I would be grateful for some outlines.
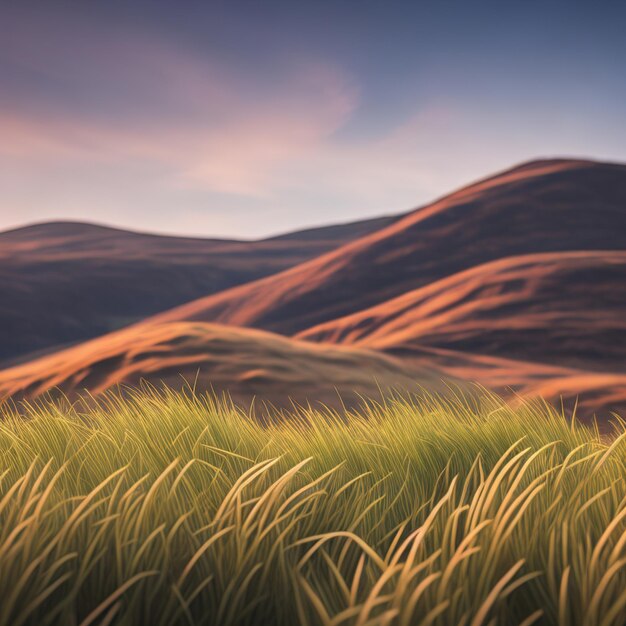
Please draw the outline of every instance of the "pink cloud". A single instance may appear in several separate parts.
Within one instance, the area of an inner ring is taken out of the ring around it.
[[[432,103],[420,109],[408,120],[402,120],[384,136],[372,139],[339,141],[334,134],[350,120],[360,101],[355,83],[342,69],[324,61],[297,57],[259,79],[232,67],[133,32],[83,33],[80,43],[81,57],[75,54],[76,42],[60,30],[56,40],[38,36],[9,40],[11,58],[35,72],[47,73],[51,80],[74,87],[80,95],[95,88],[94,102],[80,108],[52,106],[0,107],[0,132],[6,139],[0,146],[0,158],[23,162],[24,168],[62,162],[92,163],[95,169],[107,164],[142,163],[159,173],[158,186],[176,190],[200,190],[260,199],[284,206],[296,195],[313,197],[318,188],[327,196],[356,206],[383,211],[405,208],[448,184],[446,164],[450,158],[450,135],[463,127],[463,118],[448,103]],[[41,25],[42,32],[49,32],[49,25]]]
[[[347,121],[357,102],[356,89],[339,69],[320,62],[296,61],[262,89],[252,90],[237,72],[168,48],[149,40],[122,40],[112,47],[113,54],[101,65],[105,50],[94,43],[90,49],[93,56],[100,59],[99,74],[111,90],[122,90],[119,97],[128,109],[112,120],[100,114],[100,107],[74,112],[36,107],[25,110],[6,106],[0,108],[1,157],[22,161],[25,165],[76,159],[90,159],[96,164],[104,161],[143,160],[169,172],[170,185],[198,187],[222,193],[263,196],[271,193],[273,178],[280,176],[281,165],[313,152]],[[58,59],[46,65],[46,72],[79,71],[73,60],[68,67]],[[37,56],[32,54],[21,61],[34,66]],[[118,106],[113,94],[111,107]]]

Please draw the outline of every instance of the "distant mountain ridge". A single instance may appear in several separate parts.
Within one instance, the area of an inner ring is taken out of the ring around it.
[[[380,219],[315,229],[259,241],[244,241],[179,237],[139,233],[99,225],[73,222],[56,222],[36,224],[0,233],[0,362],[26,358],[34,352],[48,350],[94,337],[193,299],[271,274],[316,256],[396,218],[386,217]]]

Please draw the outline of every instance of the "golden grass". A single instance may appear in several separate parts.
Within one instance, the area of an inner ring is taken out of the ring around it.
[[[618,418],[610,440],[589,427],[570,425],[550,408],[537,402],[513,409],[492,394],[399,397],[345,416],[302,411],[281,422],[263,427],[224,400],[208,396],[147,389],[77,404],[45,402],[15,410],[5,405],[0,426],[0,625],[91,624],[295,624],[336,626],[546,624],[599,626],[624,625],[626,615],[626,428]]]

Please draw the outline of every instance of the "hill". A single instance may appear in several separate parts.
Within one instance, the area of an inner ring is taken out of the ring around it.
[[[23,359],[36,353],[83,340],[105,333],[190,300],[274,273],[318,255],[389,222],[394,218],[386,218],[314,229],[259,241],[235,241],[150,235],[83,223],[61,222],[38,224],[0,233],[0,362]]]
[[[541,395],[572,410],[577,401],[584,419],[596,415],[605,421],[612,411],[626,413],[626,321],[626,166],[561,160],[531,162],[472,185],[387,224],[376,221],[289,234],[261,242],[229,242],[157,237],[82,226],[48,226],[44,234],[12,233],[10,261],[41,259],[41,274],[30,273],[45,295],[48,258],[71,258],[71,285],[84,270],[86,285],[77,298],[58,288],[59,280],[52,280],[47,308],[27,305],[25,320],[19,319],[19,306],[13,308],[17,331],[5,326],[7,341],[23,341],[24,327],[40,338],[53,325],[79,329],[130,324],[136,317],[116,318],[116,312],[151,302],[150,298],[178,297],[205,278],[242,280],[246,271],[268,271],[322,246],[323,235],[336,243],[350,232],[382,226],[377,230],[283,271],[189,303],[84,344],[0,372],[0,396],[35,397],[56,385],[71,395],[86,387],[95,394],[119,383],[136,384],[143,379],[177,385],[201,372],[198,385],[230,391],[238,401],[249,402],[254,396],[283,406],[292,399],[337,403],[336,387],[343,395],[372,394],[376,386],[406,389],[417,383],[439,387],[439,380],[474,381],[507,394]],[[243,328],[252,325],[294,335],[295,339]],[[145,281],[127,268],[149,266]],[[18,303],[23,284],[11,283]],[[123,259],[117,274],[111,270],[117,257]],[[41,300],[38,291],[25,292]]]
[[[365,347],[395,353],[407,354],[413,348],[435,347],[464,352],[597,370],[623,369],[626,359],[626,289],[626,252],[570,252],[537,254],[501,259],[461,272],[368,309],[315,327],[299,334],[299,338]]]
[[[280,407],[290,407],[292,401],[333,406],[356,402],[359,395],[380,396],[380,389],[415,389],[415,381],[432,382],[435,389],[441,385],[426,371],[408,370],[405,365],[391,357],[365,350],[341,346],[323,346],[282,337],[264,331],[234,328],[202,323],[174,323],[133,326],[0,372],[0,398],[34,399],[54,387],[72,397],[86,389],[95,395],[119,384],[137,385],[144,379],[156,384],[164,383],[175,388],[190,382],[198,390],[228,391],[236,402],[249,405],[255,397]]]
[[[189,303],[160,316],[161,320],[199,320],[262,328],[286,334],[296,333],[319,324],[365,309],[459,272],[503,257],[552,252],[599,250],[626,250],[626,166],[584,161],[555,160],[532,162],[476,183],[408,214],[385,227],[337,249],[275,275]]]
[[[266,403],[281,408],[290,408],[293,403],[329,406],[338,409],[359,404],[362,397],[380,398],[394,391],[412,391],[422,388],[432,391],[448,390],[450,384],[466,388],[474,382],[501,393],[516,403],[516,394],[524,398],[542,397],[565,409],[569,415],[578,404],[578,416],[586,421],[595,415],[599,418],[601,429],[606,429],[612,412],[626,413],[626,374],[589,371],[570,367],[466,353],[446,349],[415,346],[409,349],[390,348],[388,353],[360,346],[321,344],[285,337],[264,331],[196,322],[173,322],[135,325],[25,363],[0,371],[0,399],[34,400],[51,391],[56,394],[59,390],[73,399],[86,390],[95,395],[120,385],[135,386],[147,381],[158,386],[164,384],[175,389],[190,383],[199,391],[227,392],[238,405],[248,406],[256,399],[261,414]]]

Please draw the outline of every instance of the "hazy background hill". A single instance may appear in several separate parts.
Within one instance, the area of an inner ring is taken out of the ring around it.
[[[0,233],[0,363],[23,359],[32,353],[87,339],[110,331],[190,300],[281,271],[390,223],[394,218],[384,217],[379,219],[306,230],[259,241],[242,241],[161,236],[132,232],[90,224],[66,222],[43,223]]]

